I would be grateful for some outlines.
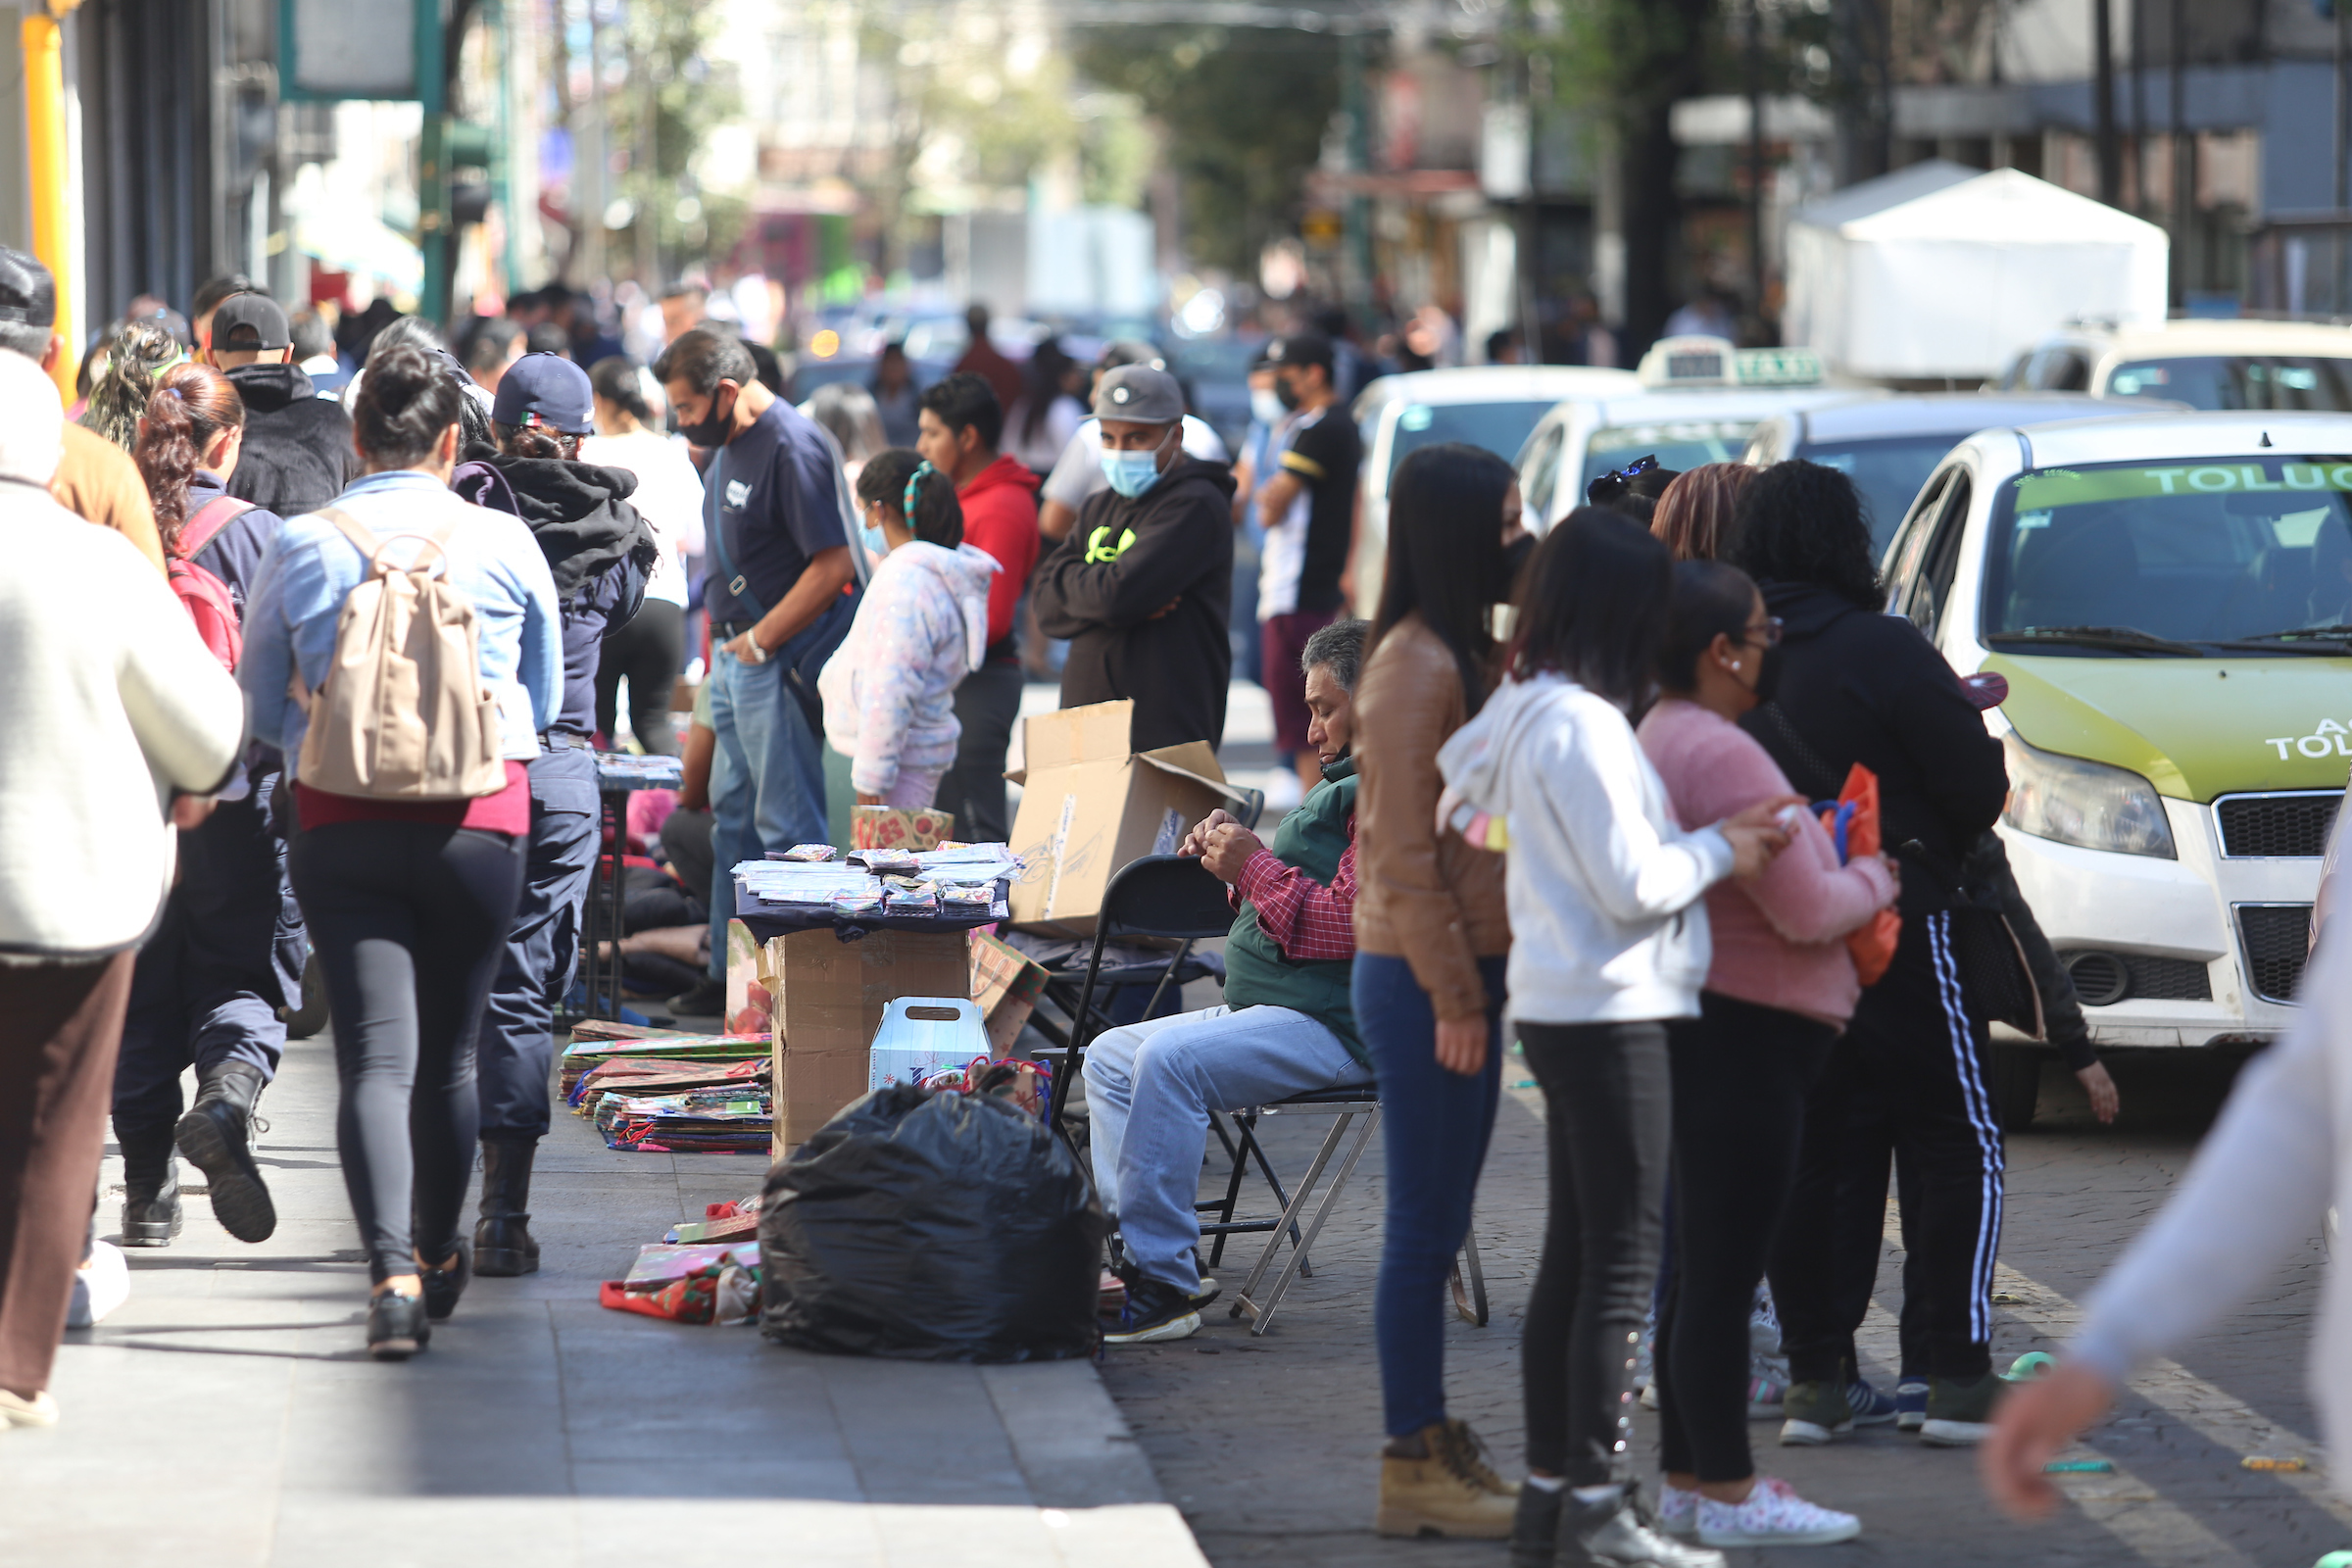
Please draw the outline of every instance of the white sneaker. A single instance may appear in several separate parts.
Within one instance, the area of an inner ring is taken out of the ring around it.
[[[1818,1545],[1849,1541],[1861,1533],[1861,1523],[1856,1516],[1820,1507],[1801,1498],[1787,1483],[1774,1478],[1758,1477],[1747,1498],[1734,1505],[1700,1497],[1696,1507],[1696,1538],[1702,1544],[1715,1546]]]
[[[101,1241],[93,1241],[90,1259],[74,1272],[66,1327],[70,1329],[85,1329],[96,1325],[126,1299],[130,1287],[125,1257],[117,1246]]]
[[[1656,1511],[1658,1528],[1671,1535],[1688,1539],[1695,1533],[1700,1495],[1696,1491],[1684,1491],[1660,1479]]]

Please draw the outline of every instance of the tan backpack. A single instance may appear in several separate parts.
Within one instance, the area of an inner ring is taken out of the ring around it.
[[[494,794],[506,787],[500,710],[480,678],[474,606],[446,580],[447,528],[401,531],[427,542],[406,568],[386,563],[381,542],[350,514],[330,507],[320,512],[363,553],[369,574],[350,592],[339,613],[332,664],[317,692],[305,691],[297,673],[295,694],[308,710],[309,725],[299,756],[300,780],[316,789],[343,796],[418,802],[468,799]]]

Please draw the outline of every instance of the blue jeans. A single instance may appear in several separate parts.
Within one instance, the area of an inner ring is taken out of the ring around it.
[[[574,747],[548,748],[528,765],[531,814],[523,883],[497,978],[487,999],[477,1039],[476,1082],[480,1101],[479,1138],[487,1142],[529,1143],[545,1136],[551,1125],[550,1075],[554,1059],[553,1019],[571,984],[581,948],[583,907],[599,858],[602,805],[593,752]]]
[[[1383,1380],[1385,1428],[1390,1437],[1407,1437],[1446,1417],[1443,1368],[1446,1284],[1469,1229],[1476,1184],[1484,1161],[1497,1104],[1502,1062],[1500,1017],[1505,999],[1505,958],[1480,958],[1479,966],[1489,1001],[1490,1047],[1484,1070],[1469,1078],[1445,1069],[1435,1060],[1435,1012],[1404,957],[1358,954],[1350,987],[1357,1028],[1372,1056],[1383,1111],[1387,1187],[1385,1237],[1375,1303],[1376,1337]]]
[[[826,842],[828,833],[822,760],[818,743],[800,705],[785,685],[786,655],[780,652],[760,665],[748,665],[724,652],[713,657],[711,722],[716,739],[710,787],[714,818],[710,974],[723,981],[726,962],[726,928],[735,911],[732,866],[803,843]]]
[[[1255,1106],[1302,1093],[1367,1081],[1367,1074],[1329,1028],[1303,1013],[1270,1004],[1235,1009],[1221,1006],[1107,1030],[1088,1047],[1084,1059],[1092,1157],[1102,1208],[1117,1214],[1126,1256],[1141,1273],[1190,1293],[1200,1288],[1197,1251],[1200,1232],[1196,1208],[1209,1111]]]

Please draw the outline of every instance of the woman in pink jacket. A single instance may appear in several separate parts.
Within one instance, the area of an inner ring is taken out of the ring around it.
[[[1669,1025],[1673,1114],[1672,1217],[1675,1256],[1658,1325],[1656,1374],[1662,1422],[1661,1522],[1713,1545],[1827,1544],[1859,1534],[1858,1519],[1803,1501],[1783,1482],[1755,1475],[1746,1436],[1747,1315],[1793,1181],[1807,1093],[1861,991],[1842,938],[1895,899],[1893,863],[1876,856],[1841,866],[1830,835],[1808,814],[1788,849],[1756,879],[1721,882],[1705,896],[1713,949],[1698,1018]],[[1780,633],[1753,582],[1735,567],[1695,560],[1678,564],[1660,674],[1664,694],[1637,732],[1681,822],[1711,822],[1793,791],[1768,754],[1735,722],[1756,705],[1764,654]]]

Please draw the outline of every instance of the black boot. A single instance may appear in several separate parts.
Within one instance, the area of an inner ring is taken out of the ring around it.
[[[485,1140],[482,1144],[483,1175],[478,1221],[473,1234],[472,1273],[486,1277],[514,1277],[538,1271],[540,1248],[527,1229],[529,1185],[536,1141],[503,1142]]]
[[[231,1236],[246,1243],[264,1242],[273,1233],[276,1219],[273,1203],[251,1152],[253,1107],[267,1082],[261,1070],[247,1062],[232,1061],[200,1071],[199,1093],[191,1109],[178,1122],[174,1135],[180,1152],[206,1173],[215,1217]]]
[[[173,1152],[173,1136],[170,1126],[128,1127],[118,1121],[115,1131],[124,1164],[124,1199],[121,1222],[121,1246],[157,1249],[168,1246],[183,1227]]]

